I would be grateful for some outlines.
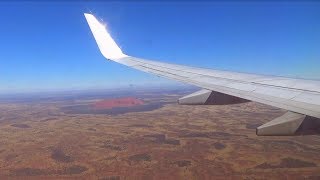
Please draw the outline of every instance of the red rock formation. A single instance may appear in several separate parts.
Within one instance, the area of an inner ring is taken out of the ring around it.
[[[125,98],[110,99],[99,101],[94,104],[93,103],[94,108],[99,109],[110,109],[116,107],[128,107],[140,105],[143,105],[144,103],[143,101],[132,97],[129,97]]]

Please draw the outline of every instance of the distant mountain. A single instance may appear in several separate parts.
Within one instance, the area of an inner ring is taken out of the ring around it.
[[[111,109],[117,107],[128,107],[140,105],[142,105],[145,103],[142,100],[131,97],[125,97],[127,98],[122,98],[110,99],[99,101],[93,104],[93,107],[96,109]]]

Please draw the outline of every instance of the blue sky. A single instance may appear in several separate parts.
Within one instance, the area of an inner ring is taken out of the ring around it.
[[[227,2],[204,2],[198,3],[190,1],[186,3],[172,2],[152,2],[140,1],[136,3],[121,2],[105,3],[98,1],[65,2],[60,1],[55,3],[50,1],[41,3],[24,2],[16,3],[5,2],[0,3],[0,92],[15,92],[82,89],[125,87],[131,84],[138,85],[155,84],[166,85],[174,82],[133,70],[118,64],[106,61],[100,53],[82,13],[91,11],[108,25],[108,30],[125,53],[134,56],[168,62],[194,66],[236,71],[316,79],[320,79],[320,3],[312,2],[278,3],[273,1],[260,3],[249,1],[245,3]]]

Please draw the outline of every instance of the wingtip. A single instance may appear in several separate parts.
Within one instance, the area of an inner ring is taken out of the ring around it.
[[[95,39],[101,52],[105,58],[112,60],[121,58],[126,57],[128,56],[124,54],[120,48],[115,42],[108,32],[106,28],[102,23],[98,21],[94,15],[88,13],[84,13],[84,15],[87,21]]]
[[[85,17],[94,16],[90,13],[83,13]]]

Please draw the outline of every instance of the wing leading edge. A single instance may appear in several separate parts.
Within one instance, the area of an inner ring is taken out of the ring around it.
[[[230,102],[246,100],[254,101],[284,109],[296,115],[284,115],[283,118],[279,117],[276,122],[266,124],[257,128],[257,135],[295,135],[300,130],[304,123],[309,117],[313,117],[312,121],[318,124],[320,116],[320,81],[306,80],[280,77],[250,74],[199,68],[147,60],[129,56],[123,53],[107,31],[106,27],[102,24],[91,14],[84,14],[100,50],[104,57],[108,59],[130,67],[139,70],[159,76],[191,84],[205,89],[205,93],[201,94],[201,92],[183,99],[184,102],[193,98],[198,103],[187,102],[190,104],[199,104],[199,99],[204,100],[203,104],[211,104],[222,96],[225,102]],[[287,123],[293,121],[298,121],[298,123]],[[316,131],[320,130],[320,124]],[[208,94],[209,90],[212,94]],[[309,119],[307,124],[310,124]]]

